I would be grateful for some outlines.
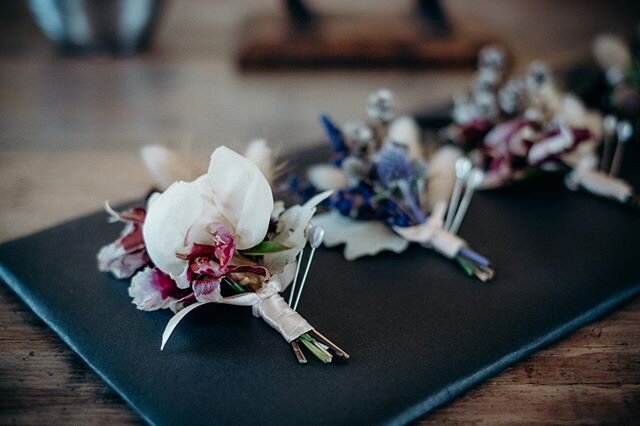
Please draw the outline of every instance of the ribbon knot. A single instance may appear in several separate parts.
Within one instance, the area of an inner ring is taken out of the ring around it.
[[[307,332],[314,329],[302,316],[292,309],[279,293],[286,287],[277,277],[273,277],[255,292],[249,292],[223,298],[219,301],[197,302],[183,309],[171,318],[163,332],[161,348],[163,348],[178,323],[190,312],[200,306],[210,303],[218,303],[241,306],[251,306],[253,315],[262,319],[281,334],[284,339],[289,343]]]
[[[421,224],[409,227],[393,227],[394,231],[407,240],[413,242],[419,243],[426,246],[431,247],[439,253],[451,259],[455,257],[462,247],[466,246],[466,242],[461,238],[448,231],[443,228],[442,217],[442,212],[437,211],[427,220]]]

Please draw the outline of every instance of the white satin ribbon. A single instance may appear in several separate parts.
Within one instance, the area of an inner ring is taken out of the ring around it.
[[[428,242],[437,252],[451,259],[455,258],[462,247],[466,246],[466,242],[461,238],[441,228],[435,232],[433,236]]]
[[[596,195],[602,196],[624,202],[633,195],[633,188],[625,181],[605,174],[601,172],[586,168],[578,167],[568,174],[565,181],[568,187],[573,190],[581,188]]]
[[[262,289],[256,293],[260,297],[260,301],[252,305],[252,309],[254,316],[261,318],[268,324],[279,332],[288,343],[294,340],[303,334],[312,330],[313,328],[302,316],[292,309],[280,294],[276,292],[269,292]]]
[[[164,330],[162,337],[161,351],[180,321],[188,314],[198,307],[210,303],[217,303],[241,306],[251,306],[254,316],[261,318],[273,328],[277,330],[288,343],[299,337],[303,334],[314,329],[303,317],[291,308],[279,293],[285,290],[290,281],[286,277],[283,281],[285,273],[273,277],[264,284],[262,288],[255,292],[249,292],[223,298],[218,301],[197,302],[183,309],[171,318]],[[287,265],[295,268],[295,263]]]
[[[455,257],[463,246],[467,245],[465,241],[459,237],[443,229],[443,218],[446,207],[443,203],[439,203],[435,208],[428,220],[421,224],[409,227],[393,227],[394,231],[402,237],[409,241],[419,243],[432,248],[439,253],[450,259]]]

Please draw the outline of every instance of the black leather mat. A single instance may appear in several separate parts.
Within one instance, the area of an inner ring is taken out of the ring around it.
[[[588,195],[565,191],[556,178],[529,187],[526,193],[514,189],[476,195],[460,232],[473,247],[493,260],[498,275],[488,286],[465,276],[456,264],[416,246],[401,255],[386,254],[347,263],[339,250],[320,249],[299,310],[311,323],[353,355],[348,362],[324,365],[316,361],[301,367],[282,338],[246,308],[209,305],[195,311],[181,323],[163,353],[159,351],[161,334],[171,313],[137,311],[127,295],[127,283],[97,271],[95,257],[100,246],[116,238],[121,226],[106,224],[106,213],[97,213],[0,246],[0,273],[4,281],[57,333],[151,424],[394,424],[408,422],[446,402],[532,352],[587,323],[640,292],[640,214]]]

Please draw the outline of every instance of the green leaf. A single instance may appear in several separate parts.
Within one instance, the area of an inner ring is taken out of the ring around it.
[[[239,251],[242,255],[262,255],[279,252],[287,250],[291,248],[285,245],[275,241],[266,241],[266,240],[253,247],[246,250]]]

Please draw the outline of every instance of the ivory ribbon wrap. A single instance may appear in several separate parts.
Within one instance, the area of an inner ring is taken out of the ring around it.
[[[400,227],[394,227],[394,230],[401,236],[409,241],[416,242],[434,249],[434,250],[450,259],[455,257],[462,247],[466,246],[466,242],[459,237],[445,230],[439,225],[428,220],[424,223],[416,226],[402,228]]]
[[[261,300],[252,306],[252,310],[254,315],[261,318],[280,333],[287,342],[291,342],[303,334],[312,330],[313,328],[302,316],[292,309],[279,293],[264,294],[267,293],[261,289],[261,291],[257,293]]]
[[[466,242],[459,237],[451,233],[440,228],[434,234],[430,241],[427,241],[435,250],[448,258],[453,259],[458,253],[462,247],[466,246]]]
[[[435,206],[432,214],[427,221],[421,224],[410,227],[394,227],[394,231],[407,240],[413,242],[419,243],[432,248],[439,253],[451,259],[457,255],[461,248],[467,245],[465,241],[459,237],[443,229],[443,220],[446,208],[445,204],[441,202]]]
[[[411,242],[416,242],[428,247],[449,258],[454,258],[462,247],[467,245],[464,240],[443,229],[444,216],[447,207],[446,202],[441,201],[434,204],[433,212],[426,221],[419,225],[408,227],[393,227],[393,230],[383,223],[378,221],[360,221],[345,217],[335,211],[315,215],[314,222],[325,230],[324,243],[328,248],[345,243],[344,257],[349,261],[367,255],[374,255],[383,250],[388,250],[400,253],[407,249]]]
[[[625,181],[605,174],[601,172],[590,169],[582,168],[578,168],[567,175],[566,184],[570,189],[574,190],[582,188],[593,194],[610,198],[615,199],[621,202],[625,202],[633,193],[632,187]]]
[[[161,350],[162,350],[178,323],[190,312],[200,306],[210,303],[217,303],[242,306],[251,306],[254,316],[261,318],[268,324],[279,332],[288,343],[294,340],[304,333],[311,331],[313,327],[300,315],[289,306],[279,293],[285,290],[291,280],[281,279],[284,273],[272,277],[263,287],[256,292],[249,292],[223,298],[218,301],[197,302],[183,309],[171,318],[163,332]],[[286,284],[282,284],[283,280]]]

